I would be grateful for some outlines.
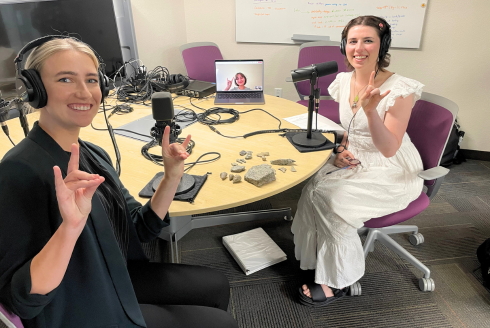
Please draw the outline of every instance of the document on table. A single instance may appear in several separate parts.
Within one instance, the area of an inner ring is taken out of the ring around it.
[[[319,114],[318,115],[318,129],[323,130],[335,130],[346,131],[343,127],[329,119]],[[297,126],[302,129],[307,129],[308,113],[301,114],[283,119],[288,122]],[[317,115],[313,112],[312,129],[316,129],[317,125],[316,124],[316,119]]]

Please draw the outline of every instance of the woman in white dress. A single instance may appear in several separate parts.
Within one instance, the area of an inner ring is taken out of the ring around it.
[[[337,154],[315,175],[303,189],[292,228],[295,245],[295,254],[302,270],[315,270],[315,280],[300,286],[299,301],[305,305],[323,306],[345,295],[349,286],[364,276],[365,264],[363,249],[357,231],[368,220],[402,210],[420,195],[424,181],[416,175],[423,170],[421,158],[406,132],[412,108],[421,96],[423,85],[417,81],[400,76],[385,69],[389,64],[390,56],[387,52],[391,41],[390,25],[383,19],[373,16],[361,16],[350,21],[342,33],[343,52],[346,57],[346,63],[353,72],[339,73],[329,88],[329,93],[339,104],[341,125],[347,130]],[[334,166],[348,168],[327,174]],[[359,160],[361,165],[351,165],[353,159]]]

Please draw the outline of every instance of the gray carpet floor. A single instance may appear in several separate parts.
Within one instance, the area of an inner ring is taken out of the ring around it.
[[[279,218],[259,221],[231,224],[194,230],[179,241],[180,255],[183,263],[209,266],[223,272],[229,279],[231,286],[231,299],[229,309],[241,328],[250,327],[435,327],[490,327],[490,294],[481,283],[481,275],[476,257],[476,249],[486,238],[490,238],[490,162],[469,160],[461,165],[453,166],[437,195],[425,211],[405,224],[416,224],[425,238],[425,244],[413,247],[408,241],[408,234],[394,235],[394,239],[417,258],[430,268],[436,287],[433,293],[424,293],[419,290],[417,279],[422,276],[420,272],[379,243],[375,243],[375,251],[369,254],[366,263],[366,273],[360,281],[362,288],[362,296],[347,297],[324,308],[311,308],[300,305],[297,301],[298,288],[306,277],[294,257],[293,236],[290,231],[291,223]],[[289,257],[286,261],[247,276],[242,271],[222,244],[221,237],[249,230],[261,226]],[[257,209],[291,207],[294,214],[303,184],[280,194],[252,205],[249,209]]]

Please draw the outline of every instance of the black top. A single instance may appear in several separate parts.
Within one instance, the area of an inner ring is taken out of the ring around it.
[[[36,123],[27,137],[3,157],[0,167],[0,302],[20,317],[25,327],[146,327],[123,259],[106,213],[96,193],[92,199],[92,210],[88,218],[87,223],[76,244],[64,277],[60,285],[47,295],[31,294],[30,264],[33,257],[37,255],[49,240],[62,222],[56,198],[53,166],[58,165],[65,177],[70,156]],[[149,202],[143,206],[133,198],[121,183],[107,153],[101,148],[90,143],[79,141],[110,174],[119,187],[125,201],[126,216],[122,218],[130,223],[127,261],[147,261],[139,242],[147,242],[157,237],[163,227],[168,225],[168,214],[163,222],[151,208]]]

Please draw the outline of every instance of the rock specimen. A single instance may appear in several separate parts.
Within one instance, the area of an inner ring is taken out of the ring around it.
[[[232,181],[234,177],[234,174],[229,174],[229,180]]]
[[[270,165],[266,164],[261,164],[263,165],[259,165],[251,167],[245,175],[244,180],[258,187],[260,187],[271,182],[276,180],[275,172]]]
[[[266,156],[263,156],[262,159],[263,161],[267,161],[267,160]]]
[[[223,172],[221,174],[220,172],[220,177],[223,181],[224,180],[227,178],[227,172]]]
[[[251,154],[247,154],[245,158],[247,160],[248,160],[252,159],[252,155]]]
[[[245,166],[244,166],[236,165],[238,166],[234,166],[231,168],[231,172],[236,173],[237,173],[241,172],[245,170]]]
[[[285,173],[287,169],[283,167],[282,167],[277,170],[279,170],[284,173]]]
[[[291,171],[293,172],[297,172],[297,171],[294,166],[291,166]]]
[[[231,163],[232,167],[233,166],[239,165],[235,162]]]
[[[269,156],[269,152],[261,152],[257,154],[258,157]]]
[[[237,175],[234,175],[233,182],[233,184],[241,182],[241,176],[239,174],[235,174]]]
[[[244,156],[248,153],[244,150],[243,150],[242,151],[241,150],[239,154],[240,156]]]
[[[295,162],[295,160],[289,159],[279,159],[275,160],[272,160],[271,163],[273,165],[293,165]]]

